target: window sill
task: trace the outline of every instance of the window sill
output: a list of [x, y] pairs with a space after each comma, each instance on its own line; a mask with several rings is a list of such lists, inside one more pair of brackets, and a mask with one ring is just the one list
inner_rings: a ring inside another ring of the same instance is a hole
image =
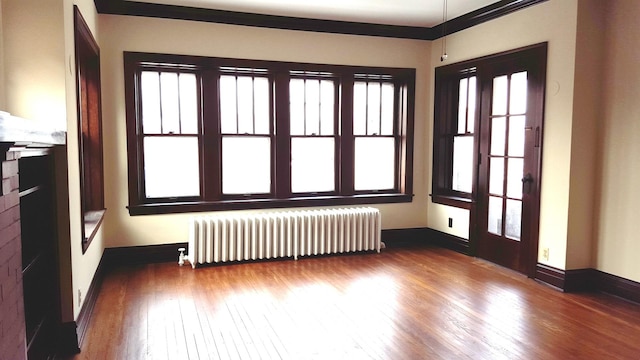
[[83, 254], [87, 250], [102, 222], [106, 211], [106, 209], [101, 210], [85, 212], [83, 218], [83, 223], [84, 229], [83, 234], [84, 238], [82, 244]]
[[442, 195], [430, 194], [433, 203], [455, 207], [470, 210], [473, 204], [473, 200], [466, 198], [446, 195]]
[[283, 199], [262, 199], [240, 200], [230, 200], [211, 202], [198, 201], [188, 202], [155, 203], [151, 204], [131, 205], [128, 208], [131, 216], [142, 215], [165, 214], [194, 212], [217, 211], [239, 210], [248, 209], [264, 209], [294, 207], [303, 207], [326, 206], [371, 204], [394, 203], [406, 203], [412, 201], [413, 195], [403, 194], [374, 194], [372, 195], [336, 196], [306, 197]]

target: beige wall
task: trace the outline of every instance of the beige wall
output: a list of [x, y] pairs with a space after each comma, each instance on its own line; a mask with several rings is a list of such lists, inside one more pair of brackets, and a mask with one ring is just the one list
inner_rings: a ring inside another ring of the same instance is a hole
[[602, 271], [636, 281], [640, 281], [640, 262], [637, 257], [640, 253], [639, 228], [640, 200], [640, 102], [640, 49], [639, 45], [640, 33], [640, 24], [637, 19], [640, 12], [640, 2], [632, 0], [607, 1], [604, 82], [604, 96], [603, 117], [601, 121], [601, 144], [602, 168], [598, 191], [600, 195], [594, 220], [597, 224], [597, 238], [595, 264], [596, 268]]
[[426, 227], [426, 143], [424, 139], [428, 130], [426, 126], [428, 96], [427, 87], [430, 78], [429, 65], [429, 42], [421, 41], [290, 31], [184, 21], [108, 15], [100, 15], [99, 22], [101, 45], [105, 151], [106, 197], [108, 211], [106, 219], [106, 238], [109, 246], [144, 245], [187, 241], [189, 214], [144, 216], [130, 217], [126, 208], [128, 204], [125, 116], [123, 74], [123, 51], [138, 51], [301, 62], [400, 67], [417, 68], [414, 176], [414, 199], [413, 203], [380, 205], [384, 228]]
[[596, 197], [596, 184], [598, 169], [598, 147], [597, 135], [602, 113], [602, 74], [604, 54], [604, 17], [606, 2], [598, 0], [579, 0], [578, 5], [578, 18], [576, 40], [576, 52], [573, 109], [573, 123], [571, 139], [571, 149], [569, 210], [567, 244], [566, 269], [578, 269], [593, 267], [593, 244], [595, 243], [594, 208]]
[[3, 0], [3, 6], [5, 86], [7, 110], [14, 115], [22, 118], [49, 121], [58, 129], [66, 129], [65, 88], [65, 66], [63, 34], [62, 7], [59, 0]]
[[[447, 37], [447, 46], [448, 60], [444, 63], [440, 63], [441, 41], [434, 42], [430, 56], [432, 66], [431, 76], [435, 67], [548, 41], [547, 82], [544, 126], [540, 232], [540, 245], [539, 262], [563, 269], [565, 268], [568, 231], [569, 187], [572, 130], [577, 10], [577, 0], [551, 0], [451, 35]], [[469, 212], [428, 202], [428, 227], [459, 236], [468, 238]], [[429, 111], [430, 120], [428, 125], [431, 130], [433, 122], [433, 103], [431, 100]], [[543, 248], [549, 248], [549, 261], [542, 257]], [[428, 164], [427, 168], [431, 170], [432, 154], [429, 146]], [[449, 230], [447, 222], [449, 217], [453, 218], [454, 228]], [[430, 132], [427, 143], [432, 144], [432, 136]], [[433, 94], [433, 83], [431, 82], [430, 94]]]

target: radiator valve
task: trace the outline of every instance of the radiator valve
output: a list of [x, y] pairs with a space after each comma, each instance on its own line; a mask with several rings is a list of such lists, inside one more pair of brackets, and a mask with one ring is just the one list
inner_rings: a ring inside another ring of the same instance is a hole
[[181, 253], [179, 255], [178, 264], [179, 266], [183, 266], [185, 261], [185, 256], [184, 254], [185, 248], [182, 247], [177, 250]]

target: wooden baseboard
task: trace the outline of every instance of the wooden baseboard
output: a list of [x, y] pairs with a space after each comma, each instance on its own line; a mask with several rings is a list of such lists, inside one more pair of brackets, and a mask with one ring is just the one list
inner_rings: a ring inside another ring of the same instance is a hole
[[598, 292], [605, 293], [616, 296], [635, 303], [640, 303], [640, 283], [590, 268], [585, 269], [562, 270], [543, 264], [537, 264], [536, 275], [535, 279], [555, 287], [564, 292]]
[[597, 278], [600, 272], [594, 269], [589, 268], [587, 269], [583, 269], [565, 270], [565, 279], [564, 292], [590, 292], [599, 291], [597, 283], [598, 283]]
[[546, 284], [554, 287], [560, 290], [564, 291], [565, 285], [565, 270], [558, 269], [547, 265], [538, 263], [536, 267], [536, 272], [535, 279]]
[[450, 249], [463, 254], [469, 255], [469, 241], [465, 239], [430, 228], [427, 228], [428, 234], [427, 236], [430, 242], [434, 245]]
[[105, 249], [103, 256], [109, 268], [127, 264], [145, 264], [174, 261], [178, 261], [178, 248], [184, 247], [188, 252], [188, 243], [178, 243], [155, 245], [141, 246], [125, 247], [109, 248]]
[[640, 283], [614, 275], [599, 271], [597, 271], [597, 278], [596, 282], [598, 291], [609, 294], [640, 304]]
[[381, 238], [387, 248], [388, 247], [393, 248], [424, 245], [428, 243], [428, 228], [408, 228], [406, 229], [388, 229], [382, 230]]
[[91, 283], [85, 295], [85, 300], [83, 304], [76, 323], [77, 325], [77, 341], [78, 351], [84, 340], [98, 296], [104, 278], [106, 273], [107, 266], [105, 259], [104, 253], [99, 263]]
[[468, 240], [429, 228], [410, 228], [406, 229], [390, 229], [382, 230], [382, 240], [387, 247], [402, 247], [425, 246], [425, 245], [443, 247], [465, 254], [469, 254], [469, 244]]
[[61, 324], [59, 331], [57, 343], [57, 351], [56, 358], [60, 357], [64, 357], [66, 355], [76, 354], [80, 352], [77, 329], [77, 324], [74, 320], [70, 322], [66, 322]]

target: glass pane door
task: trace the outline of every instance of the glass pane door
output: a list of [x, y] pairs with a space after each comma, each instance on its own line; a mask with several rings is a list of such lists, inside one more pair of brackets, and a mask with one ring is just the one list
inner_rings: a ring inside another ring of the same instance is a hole
[[490, 119], [489, 176], [488, 222], [487, 229], [489, 233], [520, 242], [521, 236], [524, 156], [527, 91], [527, 71], [494, 77], [493, 81], [492, 108]]

